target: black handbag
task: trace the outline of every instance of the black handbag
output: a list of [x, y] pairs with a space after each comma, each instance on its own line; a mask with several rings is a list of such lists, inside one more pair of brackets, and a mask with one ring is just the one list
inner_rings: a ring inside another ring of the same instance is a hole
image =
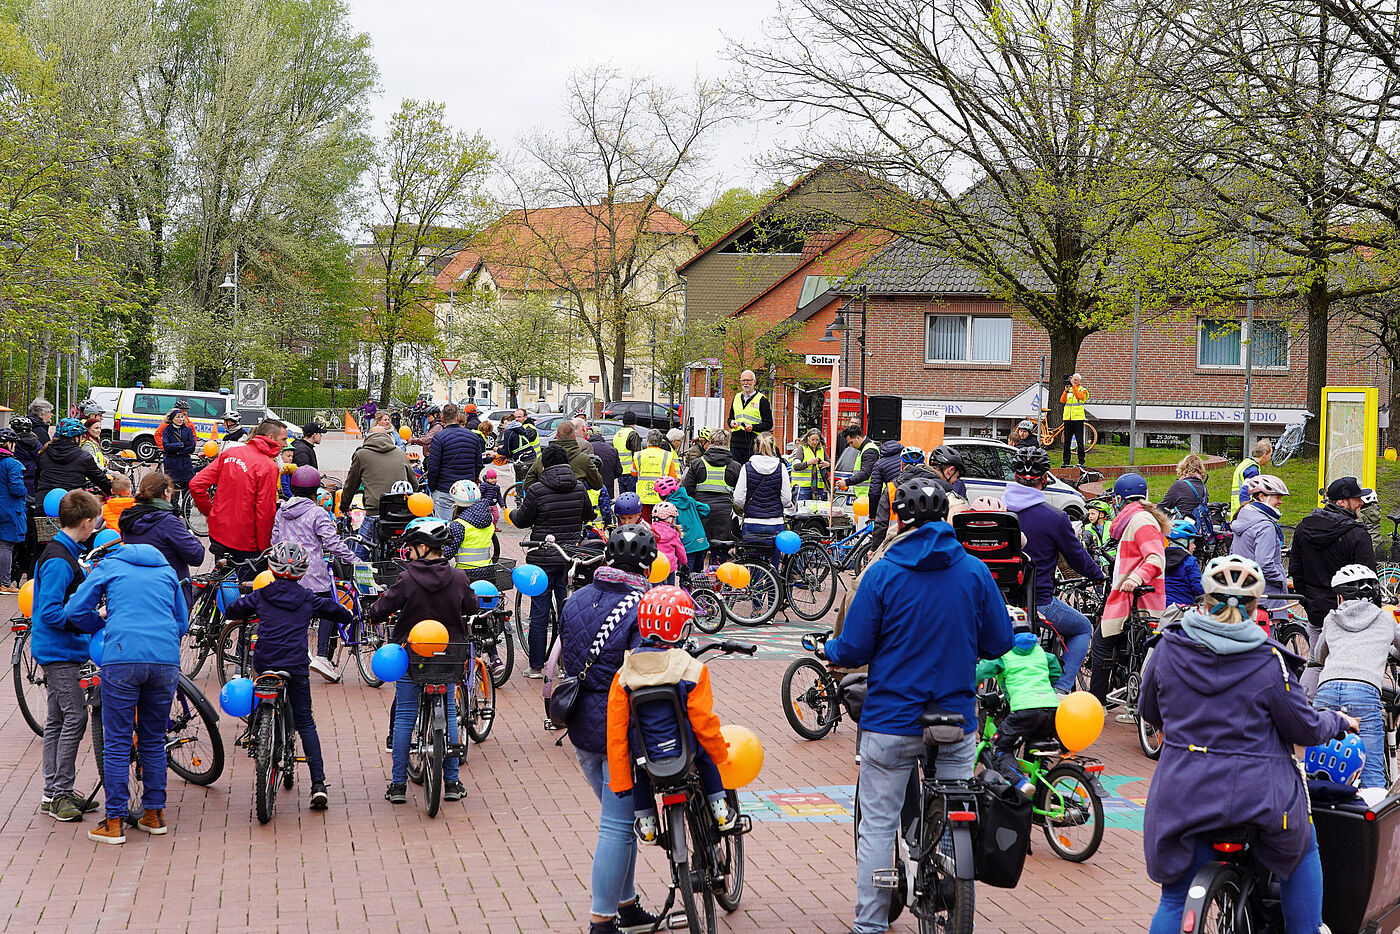
[[600, 656], [603, 648], [617, 626], [622, 620], [640, 601], [642, 594], [639, 590], [626, 595], [610, 613], [591, 645], [582, 668], [577, 675], [563, 677], [554, 681], [549, 695], [546, 699], [546, 713], [553, 726], [558, 729], [564, 729], [569, 726], [583, 689], [583, 684], [590, 669]]

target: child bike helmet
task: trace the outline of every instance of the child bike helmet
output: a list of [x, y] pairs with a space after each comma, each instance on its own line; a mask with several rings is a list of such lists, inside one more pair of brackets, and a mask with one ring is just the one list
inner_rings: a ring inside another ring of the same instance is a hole
[[400, 480], [392, 484], [388, 491], [388, 495], [411, 495], [414, 491], [413, 486], [408, 480]]
[[656, 557], [657, 547], [655, 535], [649, 528], [641, 524], [624, 524], [613, 529], [609, 534], [606, 547], [606, 557], [609, 562], [625, 570], [632, 569], [649, 568]]
[[659, 496], [664, 499], [670, 496], [678, 489], [680, 484], [675, 478], [669, 477], [663, 477], [655, 481], [654, 486], [655, 493]]
[[316, 468], [309, 465], [304, 465], [295, 469], [290, 478], [290, 485], [295, 489], [317, 489], [321, 483], [321, 474]]
[[1207, 605], [1212, 613], [1219, 612], [1222, 607], [1239, 608], [1247, 618], [1252, 615], [1255, 603], [1264, 590], [1264, 577], [1260, 566], [1252, 560], [1236, 555], [1225, 555], [1211, 560], [1205, 567], [1202, 577], [1202, 583]]
[[461, 507], [469, 506], [479, 501], [481, 497], [480, 489], [476, 483], [467, 479], [463, 479], [454, 483], [450, 489], [450, 496], [454, 505]]
[[433, 517], [421, 517], [413, 520], [405, 528], [400, 540], [405, 547], [421, 544], [439, 552], [445, 547], [449, 539], [449, 528], [447, 523]]
[[1374, 601], [1379, 593], [1379, 582], [1376, 572], [1361, 564], [1351, 564], [1340, 568], [1331, 579], [1331, 587], [1335, 594], [1344, 600], [1363, 600]]
[[19, 434], [29, 433], [33, 431], [33, 420], [27, 416], [15, 416], [10, 419], [9, 427]]
[[642, 511], [642, 506], [639, 495], [632, 492], [626, 492], [619, 495], [613, 504], [613, 511], [620, 516], [628, 516], [639, 515]]
[[943, 520], [947, 516], [949, 504], [947, 494], [939, 483], [931, 478], [911, 476], [899, 483], [895, 488], [892, 500], [894, 513], [904, 525], [917, 526], [929, 521]]
[[1167, 537], [1169, 541], [1178, 542], [1186, 542], [1194, 540], [1198, 537], [1198, 531], [1195, 521], [1189, 518], [1176, 519], [1172, 525]]
[[1125, 473], [1116, 480], [1113, 487], [1113, 495], [1124, 501], [1139, 499], [1146, 499], [1148, 494], [1147, 482], [1141, 475], [1134, 473]]
[[689, 594], [679, 587], [671, 586], [657, 586], [646, 592], [638, 606], [638, 630], [643, 639], [650, 638], [674, 646], [685, 638], [694, 616], [694, 604]]
[[1359, 737], [1348, 733], [1344, 738], [1308, 747], [1305, 754], [1304, 767], [1306, 774], [1312, 778], [1329, 780], [1340, 784], [1354, 786], [1358, 783], [1365, 760], [1364, 746]]
[[75, 418], [63, 418], [58, 423], [54, 432], [56, 436], [61, 438], [76, 437], [84, 434], [86, 429], [81, 421]]
[[969, 508], [974, 511], [1004, 511], [1004, 503], [999, 499], [994, 497], [983, 496], [975, 498], [969, 505]]
[[1046, 475], [1052, 466], [1048, 453], [1043, 449], [1038, 447], [1027, 447], [1018, 449], [1011, 457], [1011, 466], [1016, 480], [1038, 480]]
[[273, 544], [268, 554], [268, 566], [275, 577], [294, 580], [303, 578], [309, 567], [309, 556], [304, 546], [296, 542], [284, 541]]
[[678, 510], [676, 506], [669, 502], [663, 501], [653, 506], [652, 511], [652, 518], [655, 521], [668, 522], [675, 522], [678, 517]]

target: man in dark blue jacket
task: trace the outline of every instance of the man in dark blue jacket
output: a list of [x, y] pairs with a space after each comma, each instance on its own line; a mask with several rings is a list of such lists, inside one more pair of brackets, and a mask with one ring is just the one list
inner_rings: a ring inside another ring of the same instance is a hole
[[445, 427], [434, 435], [430, 444], [425, 466], [425, 478], [432, 493], [437, 517], [447, 521], [452, 518], [453, 505], [450, 494], [451, 485], [464, 478], [477, 483], [482, 470], [485, 441], [479, 433], [457, 424], [458, 411], [456, 405], [448, 402], [442, 409], [442, 420]]
[[889, 866], [910, 768], [926, 752], [919, 719], [926, 710], [937, 709], [964, 717], [963, 739], [941, 746], [934, 776], [946, 779], [971, 779], [976, 746], [975, 671], [978, 659], [998, 658], [1012, 648], [1013, 630], [1004, 602], [987, 566], [964, 551], [947, 521], [948, 499], [939, 481], [915, 474], [896, 485], [893, 508], [901, 530], [882, 557], [867, 569], [846, 613], [841, 635], [827, 642], [824, 649], [832, 664], [847, 668], [869, 665], [868, 692], [861, 716], [859, 805], [862, 815], [857, 844], [856, 932], [887, 931], [890, 891], [874, 887], [873, 872]]
[[890, 502], [888, 498], [887, 485], [896, 480], [905, 466], [902, 458], [903, 446], [899, 440], [887, 440], [880, 445], [878, 459], [869, 473], [869, 517], [872, 523], [872, 539], [876, 547], [886, 539], [890, 521]]
[[1066, 643], [1061, 663], [1064, 671], [1054, 686], [1062, 693], [1071, 692], [1090, 645], [1093, 628], [1084, 615], [1053, 595], [1055, 574], [1061, 555], [1081, 575], [1091, 580], [1103, 580], [1105, 574], [1077, 537], [1067, 515], [1047, 502], [1042, 489], [1047, 485], [1050, 462], [1048, 452], [1038, 447], [1019, 448], [1011, 459], [1016, 482], [1007, 485], [1002, 503], [1007, 510], [1017, 514], [1025, 541], [1024, 550], [1036, 570], [1036, 602], [1038, 611]]

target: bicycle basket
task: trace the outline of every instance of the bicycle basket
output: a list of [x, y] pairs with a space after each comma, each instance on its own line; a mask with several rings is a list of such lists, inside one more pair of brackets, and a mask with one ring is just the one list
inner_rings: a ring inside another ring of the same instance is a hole
[[487, 581], [493, 584], [502, 591], [513, 589], [513, 580], [510, 572], [516, 565], [515, 559], [501, 558], [498, 563], [485, 565], [477, 568], [464, 569], [468, 582]]
[[221, 615], [225, 613], [229, 605], [239, 598], [240, 594], [239, 580], [235, 577], [230, 577], [217, 582], [217, 588], [215, 594], [216, 607]]
[[974, 859], [975, 879], [994, 887], [1013, 888], [1018, 884], [1023, 869], [1032, 827], [1033, 808], [1031, 800], [1014, 787], [1004, 782], [985, 786], [979, 792], [980, 813], [974, 834]]
[[465, 677], [465, 667], [469, 653], [470, 643], [449, 643], [443, 653], [426, 658], [418, 655], [410, 646], [407, 650], [410, 660], [408, 675], [411, 681], [418, 684], [455, 684], [463, 682]]

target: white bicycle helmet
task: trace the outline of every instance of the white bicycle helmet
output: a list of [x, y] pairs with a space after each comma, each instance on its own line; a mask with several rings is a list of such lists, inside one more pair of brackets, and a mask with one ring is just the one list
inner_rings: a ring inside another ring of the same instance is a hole
[[1215, 613], [1221, 606], [1240, 609], [1247, 617], [1252, 614], [1254, 605], [1264, 590], [1265, 582], [1263, 573], [1259, 565], [1253, 560], [1236, 555], [1224, 555], [1211, 560], [1203, 571], [1202, 584], [1209, 608]]
[[388, 491], [388, 495], [411, 495], [414, 491], [412, 484], [405, 480], [400, 480], [392, 484]]
[[1375, 505], [1379, 502], [1377, 493], [1374, 489], [1368, 488], [1362, 488], [1362, 498], [1363, 505]]
[[1285, 483], [1278, 476], [1260, 474], [1248, 479], [1244, 485], [1246, 493], [1250, 496], [1259, 495], [1289, 495], [1289, 491]]
[[450, 495], [454, 505], [462, 507], [469, 506], [479, 501], [481, 497], [480, 490], [476, 483], [467, 479], [455, 482], [450, 489]]
[[678, 510], [675, 505], [666, 501], [653, 505], [651, 515], [654, 520], [674, 522], [678, 517]]
[[984, 496], [980, 496], [972, 500], [969, 508], [974, 511], [1004, 511], [1004, 503], [999, 499], [994, 497]]
[[1335, 594], [1345, 600], [1361, 599], [1366, 600], [1373, 600], [1379, 592], [1379, 581], [1376, 572], [1363, 564], [1352, 564], [1341, 567], [1333, 576], [1330, 583]]

